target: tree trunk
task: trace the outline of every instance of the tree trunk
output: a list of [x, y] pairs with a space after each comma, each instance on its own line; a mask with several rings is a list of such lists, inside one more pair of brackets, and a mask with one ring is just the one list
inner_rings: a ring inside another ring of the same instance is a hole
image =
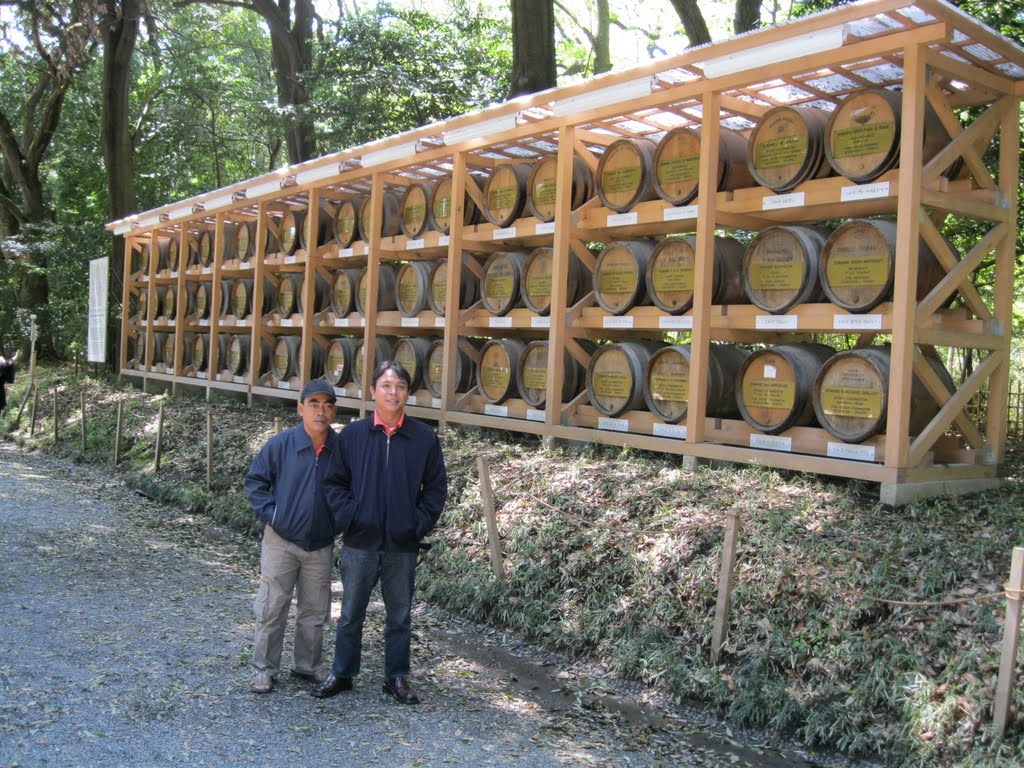
[[596, 6], [597, 12], [597, 28], [594, 43], [595, 58], [594, 63], [594, 74], [599, 74], [610, 71], [612, 67], [610, 52], [610, 15], [609, 0], [597, 0]]
[[[131, 63], [138, 37], [140, 10], [138, 0], [104, 0], [101, 31], [103, 42], [103, 57], [101, 137], [106, 168], [110, 215], [111, 220], [121, 219], [138, 210], [134, 179], [134, 141], [130, 126]], [[108, 281], [108, 294], [112, 311], [108, 311], [108, 362], [116, 367], [119, 356], [119, 335], [117, 328], [120, 317], [120, 302], [123, 290], [124, 238], [116, 235], [113, 240]]]
[[672, 0], [672, 4], [676, 11], [682, 23], [689, 42], [689, 47], [694, 47], [712, 42], [711, 37], [704, 18], [696, 0]]
[[554, 11], [553, 0], [512, 0], [513, 64], [509, 98], [553, 88], [557, 83], [554, 35]]
[[253, 0], [253, 7], [267, 22], [271, 33], [272, 59], [278, 94], [278, 103], [285, 115], [285, 142], [290, 163], [295, 164], [315, 157], [317, 153], [312, 118], [305, 110], [310, 98], [303, 81], [312, 66], [312, 34], [314, 11], [311, 0], [295, 0], [293, 22], [290, 17], [288, 0], [279, 0], [277, 7], [269, 0]]
[[734, 22], [734, 34], [740, 34], [757, 29], [760, 25], [760, 0], [736, 0]]

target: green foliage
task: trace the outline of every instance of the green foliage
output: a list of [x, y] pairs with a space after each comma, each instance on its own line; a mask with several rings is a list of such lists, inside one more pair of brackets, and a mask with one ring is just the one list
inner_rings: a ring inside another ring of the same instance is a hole
[[317, 51], [318, 68], [310, 85], [311, 96], [321, 111], [316, 117], [322, 145], [330, 150], [343, 149], [484, 107], [505, 97], [511, 66], [511, 42], [508, 24], [485, 17], [482, 9], [456, 2], [445, 17], [425, 11], [397, 8], [384, 4], [337, 22], [333, 39]]

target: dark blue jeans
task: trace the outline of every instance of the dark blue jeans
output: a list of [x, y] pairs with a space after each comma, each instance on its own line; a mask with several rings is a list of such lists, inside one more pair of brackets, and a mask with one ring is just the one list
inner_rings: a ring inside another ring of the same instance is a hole
[[340, 568], [343, 590], [341, 614], [337, 625], [335, 651], [332, 672], [337, 677], [354, 677], [360, 670], [362, 634], [367, 606], [374, 587], [379, 580], [386, 613], [385, 650], [385, 674], [388, 678], [410, 675], [411, 613], [417, 554], [411, 553], [366, 551], [344, 546], [341, 553]]

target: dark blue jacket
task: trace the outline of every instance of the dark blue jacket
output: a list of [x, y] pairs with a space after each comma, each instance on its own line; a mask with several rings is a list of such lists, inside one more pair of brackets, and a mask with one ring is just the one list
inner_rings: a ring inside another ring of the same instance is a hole
[[336, 509], [336, 526], [343, 535], [346, 546], [371, 551], [417, 552], [419, 543], [436, 525], [447, 498], [447, 476], [439, 439], [431, 427], [406, 415], [403, 424], [390, 438], [371, 416], [349, 424], [340, 434], [342, 484], [348, 492], [347, 500]]
[[331, 510], [341, 504], [343, 494], [339, 463], [340, 437], [333, 429], [329, 429], [327, 439], [319, 458], [303, 425], [299, 424], [270, 438], [253, 459], [245, 480], [246, 493], [256, 517], [272, 527], [280, 536], [310, 552], [332, 544], [336, 534]]

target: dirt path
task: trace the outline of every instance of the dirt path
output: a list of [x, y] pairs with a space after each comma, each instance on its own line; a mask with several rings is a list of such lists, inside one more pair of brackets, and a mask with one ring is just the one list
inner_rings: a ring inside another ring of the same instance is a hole
[[769, 768], [819, 764], [755, 744], [743, 744], [701, 723], [657, 711], [617, 694], [610, 682], [606, 695], [595, 694], [592, 676], [584, 686], [577, 671], [509, 645], [509, 640], [420, 605], [414, 624], [414, 676], [424, 703], [416, 708], [395, 705], [380, 692], [382, 606], [374, 604], [367, 626], [364, 670], [353, 692], [322, 703], [308, 696], [309, 683], [284, 677], [273, 694], [258, 697], [248, 691], [252, 628], [251, 602], [256, 591], [257, 543], [212, 526], [206, 519], [154, 504], [95, 472], [0, 443], [0, 766], [338, 765], [427, 766], [755, 766]]

